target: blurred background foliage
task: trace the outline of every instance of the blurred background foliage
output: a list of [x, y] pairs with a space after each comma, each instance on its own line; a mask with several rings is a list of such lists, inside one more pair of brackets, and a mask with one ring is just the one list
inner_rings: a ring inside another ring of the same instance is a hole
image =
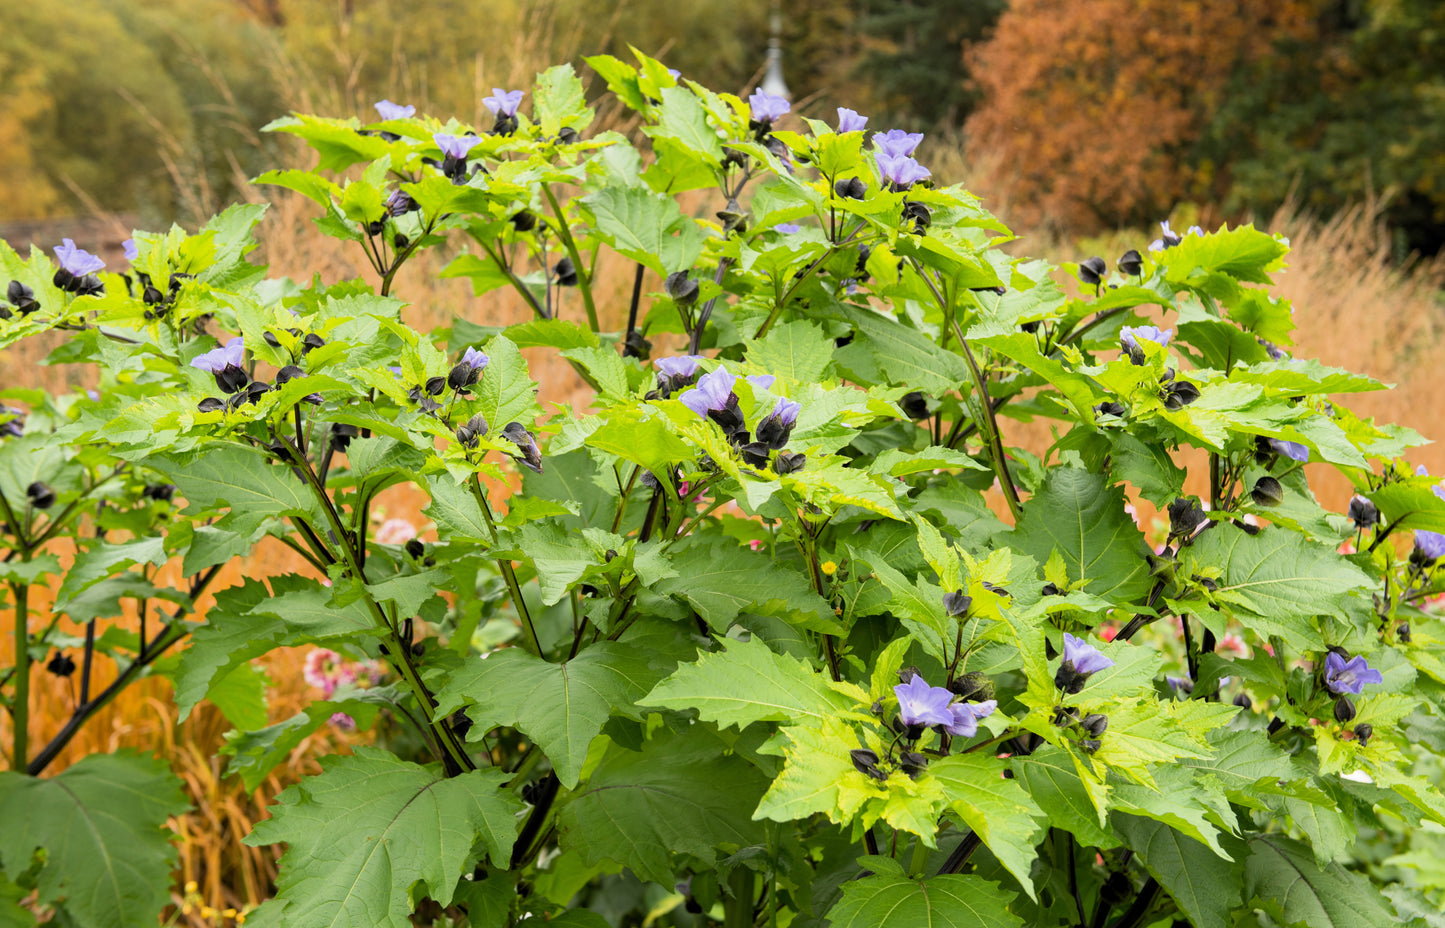
[[[1445, 232], [1445, 3], [1425, 0], [781, 0], [785, 73], [800, 112], [820, 117], [846, 104], [885, 124], [938, 134], [962, 154], [974, 187], [988, 194], [1016, 226], [1074, 236], [1153, 222], [1183, 200], [1198, 204], [1206, 221], [1270, 213], [1288, 200], [1324, 218], [1363, 200], [1382, 201], [1398, 254], [1439, 252]], [[243, 180], [278, 158], [257, 128], [288, 109], [369, 114], [372, 101], [387, 94], [435, 113], [480, 121], [481, 100], [495, 83], [521, 87], [545, 64], [634, 45], [710, 86], [746, 93], [760, 77], [773, 0], [500, 0], [480, 6], [467, 0], [83, 0], [54, 5], [6, 0], [0, 51], [0, 220], [122, 210], [152, 221], [191, 220], [239, 197]]]

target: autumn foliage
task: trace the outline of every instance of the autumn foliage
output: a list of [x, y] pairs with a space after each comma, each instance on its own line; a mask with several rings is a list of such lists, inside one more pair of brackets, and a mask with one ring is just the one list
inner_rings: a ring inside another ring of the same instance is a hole
[[1216, 110], [1235, 70], [1268, 54], [1277, 41], [1305, 31], [1319, 4], [1316, 0], [1189, 0], [1015, 0], [999, 20], [993, 39], [973, 49], [969, 70], [978, 82], [985, 102], [966, 123], [970, 154], [994, 175], [977, 181], [979, 188], [1011, 190], [1011, 219], [1023, 226], [1048, 225], [1064, 232], [1148, 221], [1167, 215], [1173, 203], [1187, 196], [1209, 193], [1216, 178], [1209, 164], [1190, 168], [1187, 154]]

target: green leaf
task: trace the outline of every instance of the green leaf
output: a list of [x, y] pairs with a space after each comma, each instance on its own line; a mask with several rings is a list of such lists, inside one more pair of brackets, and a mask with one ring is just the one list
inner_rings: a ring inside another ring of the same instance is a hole
[[0, 861], [9, 873], [19, 875], [30, 868], [33, 854], [40, 848], [46, 854], [37, 882], [40, 904], [60, 904], [75, 923], [96, 928], [154, 928], [161, 910], [171, 902], [167, 890], [177, 855], [165, 826], [168, 816], [181, 814], [189, 808], [177, 780], [162, 761], [137, 754], [90, 754], [51, 779], [38, 779], [12, 772], [0, 772]]
[[1339, 614], [1340, 600], [1355, 591], [1367, 589], [1373, 583], [1361, 569], [1337, 553], [1332, 547], [1314, 543], [1293, 531], [1275, 527], [1251, 535], [1227, 523], [1202, 532], [1179, 556], [1181, 574], [1197, 573], [1208, 568], [1222, 569], [1217, 595], [1243, 607], [1254, 616], [1245, 624], [1262, 637], [1280, 635], [1294, 648], [1314, 651], [1320, 644], [1313, 622], [1313, 616]]
[[620, 457], [656, 474], [666, 475], [671, 464], [692, 459], [696, 454], [695, 450], [678, 436], [668, 420], [657, 415], [639, 419], [633, 410], [622, 407], [615, 407], [608, 412], [608, 417], [586, 440], [587, 445]]
[[169, 558], [164, 548], [164, 538], [158, 535], [115, 544], [101, 543], [77, 554], [70, 570], [66, 572], [56, 595], [55, 610], [68, 613], [69, 608], [82, 593], [98, 582], [114, 574], [140, 564], [148, 564], [159, 567]]
[[672, 553], [672, 566], [680, 576], [663, 580], [652, 587], [657, 593], [676, 596], [692, 605], [713, 630], [724, 633], [741, 612], [776, 616], [807, 627], [832, 629], [836, 622], [829, 604], [815, 593], [802, 573], [778, 565], [765, 555], [726, 541], [711, 539], [681, 546]]
[[1045, 747], [1027, 756], [1010, 758], [1010, 768], [1036, 803], [1048, 816], [1051, 824], [1074, 834], [1082, 844], [1105, 849], [1117, 846], [1119, 840], [1101, 826], [1101, 814], [1091, 797], [1091, 790], [1082, 780], [1076, 765], [1067, 752], [1059, 748]]
[[723, 727], [736, 726], [740, 729], [756, 721], [795, 722], [806, 719], [823, 720], [856, 709], [858, 700], [834, 687], [828, 677], [794, 658], [775, 653], [755, 637], [747, 640], [723, 639], [725, 650], [703, 655], [694, 663], [683, 664], [642, 699], [640, 704], [677, 710], [696, 709], [701, 719]]
[[722, 742], [703, 728], [696, 725], [680, 736], [662, 732], [636, 753], [613, 745], [579, 791], [567, 799], [556, 815], [563, 848], [576, 848], [589, 865], [608, 859], [629, 867], [642, 879], [671, 885], [677, 871], [669, 863], [669, 853], [692, 854], [711, 866], [717, 853], [761, 843], [764, 830], [749, 818], [766, 783], [756, 768], [736, 755], [725, 754]]
[[1179, 283], [1187, 281], [1198, 271], [1219, 272], [1241, 281], [1263, 284], [1271, 284], [1268, 272], [1278, 269], [1281, 260], [1288, 250], [1288, 246], [1269, 234], [1255, 229], [1251, 223], [1231, 229], [1225, 229], [1205, 235], [1185, 235], [1180, 243], [1162, 252], [1158, 260], [1169, 281]]
[[772, 327], [763, 339], [746, 342], [746, 358], [750, 363], [779, 377], [782, 382], [818, 383], [831, 364], [834, 341], [819, 327], [802, 319]]
[[226, 741], [218, 753], [231, 757], [226, 768], [227, 776], [239, 776], [247, 791], [256, 790], [275, 767], [285, 762], [305, 739], [330, 722], [335, 713], [344, 713], [350, 717], [358, 730], [367, 731], [374, 723], [380, 708], [399, 697], [388, 687], [363, 690], [351, 690], [352, 697], [312, 702], [303, 710], [277, 723], [254, 730], [234, 729], [225, 734]]
[[499, 432], [510, 422], [519, 421], [530, 429], [539, 407], [536, 398], [537, 385], [531, 378], [525, 361], [514, 343], [503, 336], [497, 336], [485, 348], [490, 360], [473, 391], [479, 402], [478, 409], [494, 431]]
[[666, 87], [661, 90], [662, 104], [658, 110], [659, 117], [657, 125], [647, 127], [644, 131], [655, 140], [670, 140], [694, 159], [714, 167], [721, 163], [722, 147], [717, 131], [708, 123], [706, 111], [696, 95], [683, 87]]
[[951, 810], [978, 836], [1000, 862], [1019, 882], [1031, 898], [1036, 898], [1030, 869], [1037, 856], [1036, 847], [1043, 837], [1047, 817], [1031, 795], [1014, 779], [1005, 779], [1006, 761], [976, 752], [950, 756], [929, 766], [928, 773], [941, 782]]
[[896, 862], [879, 858], [866, 858], [865, 862], [876, 875], [843, 883], [841, 899], [827, 912], [829, 928], [1007, 928], [1022, 927], [1024, 922], [1008, 909], [1015, 894], [1004, 891], [999, 885], [974, 876], [947, 874], [915, 881], [908, 878]]
[[984, 345], [1021, 365], [1027, 371], [1039, 377], [1062, 394], [1085, 423], [1094, 421], [1093, 407], [1104, 394], [1102, 390], [1087, 376], [1076, 372], [1059, 360], [1046, 356], [1040, 351], [1036, 337], [1027, 333], [1016, 332], [1005, 335], [996, 335], [978, 340]]
[[499, 769], [474, 770], [448, 779], [438, 770], [406, 762], [383, 750], [358, 745], [353, 756], [322, 758], [323, 773], [285, 790], [272, 808], [272, 817], [257, 824], [244, 843], [254, 846], [285, 842], [290, 846], [281, 861], [277, 900], [285, 904], [279, 924], [291, 926], [411, 926], [410, 889], [418, 880], [425, 884], [425, 893], [444, 906], [450, 903], [455, 883], [474, 863], [473, 847], [484, 846], [496, 866], [507, 867], [522, 805], [511, 793], [500, 788], [507, 775]]
[[264, 453], [236, 444], [211, 444], [203, 452], [187, 457], [152, 454], [145, 463], [165, 473], [188, 503], [183, 515], [194, 518], [210, 512], [227, 511], [214, 524], [216, 528], [229, 530], [248, 537], [268, 519], [294, 515], [306, 517], [319, 526], [324, 520], [307, 485], [293, 476], [285, 467], [273, 466]]
[[852, 372], [854, 380], [867, 384], [887, 383], [902, 385], [938, 396], [955, 389], [970, 376], [965, 361], [958, 355], [942, 349], [923, 333], [903, 325], [893, 318], [868, 309], [845, 305], [842, 309], [843, 317], [855, 328], [855, 338], [850, 344], [834, 352], [834, 357], [840, 366]]
[[1445, 532], [1445, 500], [1436, 495], [1437, 479], [1425, 477], [1408, 477], [1367, 493], [1369, 500], [1375, 503], [1386, 523], [1394, 530], [1419, 529], [1436, 532]]
[[1130, 815], [1116, 814], [1110, 818], [1115, 830], [1196, 928], [1229, 928], [1233, 923], [1228, 913], [1240, 904], [1241, 865], [1218, 856], [1203, 845], [1161, 822]]
[[1072, 584], [1084, 583], [1083, 591], [1118, 604], [1132, 604], [1144, 599], [1150, 588], [1149, 568], [1145, 556], [1149, 550], [1143, 534], [1124, 509], [1125, 499], [1121, 486], [1108, 485], [1104, 477], [1076, 467], [1061, 467], [1050, 470], [1041, 489], [1025, 505], [1021, 521], [1013, 536], [1016, 548], [1044, 563], [1056, 547], [1063, 554]]
[[580, 199], [593, 216], [597, 235], [620, 253], [643, 264], [661, 276], [691, 268], [702, 250], [703, 236], [695, 222], [683, 214], [674, 197], [652, 191], [645, 187], [628, 187], [609, 185]]
[[478, 739], [498, 725], [513, 726], [533, 739], [551, 761], [564, 787], [575, 788], [592, 742], [614, 710], [632, 715], [633, 707], [661, 675], [658, 659], [630, 645], [601, 641], [564, 663], [550, 663], [515, 648], [489, 654], [485, 660], [471, 660], [453, 674], [437, 695], [437, 716], [442, 717], [465, 705], [474, 724], [472, 734]]
[[[855, 818], [867, 803], [888, 799], [888, 788], [859, 771], [850, 760], [849, 751], [861, 746], [856, 728], [837, 717], [827, 717], [816, 723], [794, 725], [783, 729], [766, 751], [783, 755], [784, 767], [756, 808], [755, 818], [783, 822], [806, 819], [815, 814], [823, 814], [836, 824], [847, 824]], [[942, 788], [933, 783], [941, 799]]]
[[266, 694], [267, 674], [247, 661], [213, 682], [206, 696], [222, 713], [231, 724], [241, 729], [252, 730], [264, 727], [268, 720]]
[[1397, 921], [1391, 907], [1369, 880], [1336, 864], [1321, 868], [1316, 864], [1310, 851], [1297, 842], [1277, 834], [1259, 835], [1249, 842], [1249, 855], [1245, 862], [1243, 895], [1248, 903], [1257, 905], [1274, 919], [1287, 925], [1305, 925], [1311, 928], [1377, 928]]
[[533, 91], [533, 118], [544, 136], [555, 137], [562, 128], [568, 127], [580, 132], [593, 122], [593, 114], [586, 104], [584, 88], [570, 64], [558, 65], [538, 74]]

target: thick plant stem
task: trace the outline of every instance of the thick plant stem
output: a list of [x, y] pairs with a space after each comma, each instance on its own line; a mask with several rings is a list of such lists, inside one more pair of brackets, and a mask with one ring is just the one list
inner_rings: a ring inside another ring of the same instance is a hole
[[419, 703], [425, 710], [433, 731], [446, 752], [449, 767], [455, 767], [456, 774], [477, 768], [445, 720], [435, 720], [436, 703], [411, 662], [410, 643], [403, 641], [395, 626], [387, 619], [380, 606], [366, 587], [367, 579], [351, 536], [347, 531], [333, 503], [308, 462], [299, 457], [299, 448], [297, 453], [302, 473], [326, 516], [350, 574], [364, 586], [362, 599], [376, 624], [387, 632], [391, 642], [392, 662]]
[[12, 710], [13, 726], [12, 757], [11, 770], [18, 772], [26, 770], [28, 749], [29, 695], [30, 669], [28, 623], [28, 584], [18, 584], [11, 582], [11, 591], [14, 602], [16, 686]]
[[600, 325], [592, 292], [588, 273], [584, 268], [582, 259], [565, 218], [563, 211], [550, 186], [544, 183], [542, 189], [556, 218], [558, 235], [576, 271], [578, 288], [581, 294], [590, 329], [594, 333], [600, 332]]
[[1128, 910], [1114, 923], [1113, 928], [1136, 928], [1145, 923], [1147, 915], [1160, 891], [1160, 885], [1154, 878], [1150, 877]]
[[[511, 562], [505, 558], [497, 558], [496, 562], [503, 576], [527, 637], [529, 650], [536, 656], [542, 657], [542, 649], [531, 617]], [[483, 515], [494, 543], [498, 538], [493, 516], [481, 485], [479, 475], [474, 473], [469, 485], [472, 493]]]
[[754, 879], [753, 872], [744, 866], [738, 866], [730, 876], [729, 883], [732, 895], [724, 899], [724, 928], [749, 928], [753, 925], [754, 887]]
[[1016, 524], [1021, 519], [1021, 504], [1009, 470], [994, 409], [981, 371], [956, 319], [952, 319], [953, 327], [968, 365], [983, 416], [981, 422], [986, 423], [987, 439], [990, 449], [990, 456], [1010, 510]]

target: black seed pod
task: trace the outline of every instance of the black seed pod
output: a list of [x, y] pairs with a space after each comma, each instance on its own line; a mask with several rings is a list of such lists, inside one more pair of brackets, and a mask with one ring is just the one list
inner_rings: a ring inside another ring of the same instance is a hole
[[900, 683], [906, 685], [910, 683], [920, 672], [916, 666], [901, 667], [897, 673]]
[[1251, 698], [1246, 694], [1242, 692], [1234, 696], [1233, 703], [1234, 705], [1248, 711], [1252, 709], [1253, 705]]
[[993, 682], [984, 674], [980, 672], [970, 672], [961, 675], [948, 685], [949, 690], [966, 702], [980, 702], [995, 698], [995, 688]]
[[416, 538], [412, 538], [405, 543], [404, 549], [409, 556], [415, 559], [422, 557], [425, 552], [425, 544]]
[[34, 290], [18, 280], [11, 280], [7, 289], [7, 299], [23, 317], [40, 309], [39, 303], [35, 300]]
[[1140, 276], [1142, 272], [1142, 256], [1136, 249], [1130, 249], [1119, 258], [1117, 264], [1119, 272], [1127, 276]]
[[553, 270], [558, 284], [562, 286], [576, 286], [578, 282], [578, 274], [571, 257], [564, 257], [554, 266]]
[[1122, 418], [1126, 415], [1127, 410], [1121, 403], [1109, 401], [1098, 405], [1093, 408], [1096, 416], [1110, 415], [1115, 417]]
[[1272, 476], [1265, 475], [1258, 480], [1251, 491], [1251, 498], [1257, 506], [1274, 507], [1280, 505], [1283, 501], [1283, 489], [1280, 481]]
[[304, 377], [305, 373], [300, 367], [293, 365], [286, 365], [277, 372], [275, 381], [278, 386], [282, 386], [294, 379]]
[[699, 285], [697, 281], [691, 278], [688, 271], [679, 271], [669, 274], [664, 280], [664, 289], [668, 296], [676, 303], [680, 305], [690, 305], [696, 301], [698, 295]]
[[1080, 724], [1083, 729], [1091, 736], [1097, 738], [1103, 734], [1108, 726], [1108, 717], [1103, 714], [1095, 713], [1083, 717]]
[[1041, 588], [1041, 595], [1046, 597], [1063, 595], [1057, 586], [1057, 585], [1052, 582], [1048, 582]]
[[1208, 518], [1196, 499], [1180, 497], [1170, 504], [1168, 510], [1170, 521], [1170, 539], [1179, 538], [1186, 538], [1192, 535], [1200, 525], [1207, 521]]
[[59, 677], [68, 677], [72, 675], [76, 667], [74, 660], [62, 652], [56, 651], [46, 665], [47, 672]]
[[148, 284], [144, 289], [142, 297], [144, 303], [150, 306], [156, 306], [164, 304], [166, 300], [165, 296], [162, 292], [152, 285]]
[[922, 235], [931, 225], [931, 209], [922, 203], [905, 200], [902, 209], [902, 220], [914, 222], [914, 233]]
[[1080, 742], [1080, 746], [1086, 753], [1093, 754], [1101, 747], [1101, 741], [1097, 739], [1086, 739]]
[[1380, 519], [1379, 511], [1373, 502], [1363, 496], [1355, 495], [1351, 499], [1347, 511], [1347, 515], [1353, 524], [1360, 529], [1367, 529], [1379, 523]]
[[456, 430], [456, 436], [460, 444], [467, 448], [475, 448], [480, 437], [484, 436], [488, 431], [488, 424], [482, 414], [477, 414]]
[[1373, 734], [1373, 726], [1369, 723], [1362, 723], [1355, 726], [1354, 731], [1355, 736], [1362, 748], [1365, 747]]
[[1193, 402], [1199, 398], [1200, 394], [1197, 388], [1192, 384], [1186, 381], [1178, 381], [1169, 384], [1166, 389], [1164, 403], [1167, 409], [1176, 411]]
[[904, 752], [899, 755], [899, 766], [911, 779], [915, 779], [927, 770], [928, 757], [922, 753], [914, 752]]
[[834, 193], [841, 198], [864, 199], [867, 191], [867, 184], [860, 178], [854, 177], [837, 180], [834, 185]]
[[501, 432], [502, 436], [518, 446], [522, 453], [521, 457], [517, 459], [520, 463], [537, 473], [542, 473], [542, 456], [533, 436], [524, 426], [517, 422], [511, 422], [506, 425]]
[[197, 407], [198, 411], [203, 413], [219, 411], [226, 407], [225, 401], [214, 397], [207, 397], [200, 402]]
[[963, 617], [967, 615], [972, 604], [972, 598], [966, 594], [960, 589], [943, 595], [943, 604], [946, 611], [951, 617]]
[[1411, 644], [1411, 628], [1409, 622], [1399, 624], [1396, 630], [1397, 639], [1402, 643], [1407, 644]]
[[913, 391], [904, 395], [899, 401], [899, 406], [910, 419], [917, 421], [927, 418], [930, 414], [927, 399], [921, 391]]
[[30, 502], [36, 509], [45, 510], [50, 508], [56, 500], [56, 494], [48, 485], [37, 480], [26, 487], [26, 493]]
[[855, 767], [861, 772], [867, 772], [867, 768], [875, 767], [879, 760], [878, 756], [874, 751], [866, 749], [855, 749], [850, 751], [850, 757]]
[[1084, 283], [1092, 285], [1099, 285], [1107, 271], [1105, 261], [1100, 257], [1095, 256], [1087, 259], [1079, 264], [1078, 276]]
[[1055, 707], [1052, 718], [1054, 725], [1061, 728], [1073, 727], [1079, 720], [1079, 713], [1078, 709], [1061, 705]]
[[1353, 703], [1345, 695], [1340, 695], [1335, 699], [1333, 714], [1336, 721], [1342, 724], [1347, 724], [1355, 718], [1356, 714], [1356, 709]]
[[142, 493], [143, 498], [164, 502], [170, 502], [173, 498], [177, 488], [174, 484], [149, 484], [144, 489]]
[[344, 423], [333, 423], [330, 430], [330, 444], [335, 450], [343, 452], [347, 450], [351, 440], [359, 435], [359, 431], [356, 426]]
[[783, 451], [778, 453], [773, 462], [773, 470], [780, 475], [794, 473], [802, 470], [806, 464], [807, 456], [801, 453]]

